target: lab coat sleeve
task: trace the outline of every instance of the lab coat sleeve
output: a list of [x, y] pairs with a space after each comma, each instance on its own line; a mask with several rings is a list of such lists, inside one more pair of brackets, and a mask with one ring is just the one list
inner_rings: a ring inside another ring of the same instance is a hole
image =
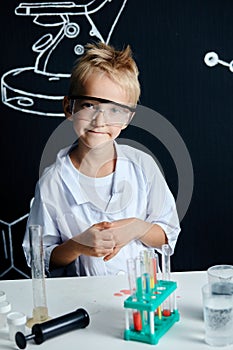
[[54, 209], [49, 205], [42, 201], [40, 193], [39, 185], [37, 185], [35, 193], [35, 197], [32, 205], [27, 223], [26, 230], [23, 242], [23, 248], [27, 263], [30, 267], [31, 263], [30, 249], [29, 234], [29, 225], [41, 225], [43, 232], [43, 243], [45, 270], [48, 274], [49, 270], [50, 255], [52, 251], [55, 247], [61, 243], [59, 231], [56, 225], [56, 218]]
[[[170, 249], [170, 253], [173, 254], [180, 230], [179, 218], [178, 217], [175, 200], [158, 166], [154, 162], [153, 171], [151, 168], [150, 173], [154, 175], [149, 179], [148, 184], [148, 197], [147, 216], [146, 221], [157, 224], [163, 229], [167, 236], [168, 242]], [[160, 251], [159, 249], [156, 250]]]

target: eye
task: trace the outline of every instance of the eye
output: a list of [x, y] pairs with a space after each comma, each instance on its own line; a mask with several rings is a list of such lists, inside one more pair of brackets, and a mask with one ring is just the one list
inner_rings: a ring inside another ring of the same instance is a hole
[[111, 109], [111, 113], [114, 114], [120, 114], [124, 113], [123, 109], [121, 108], [116, 107], [112, 107]]
[[81, 108], [84, 109], [93, 109], [94, 108], [94, 104], [90, 102], [84, 101], [80, 103]]

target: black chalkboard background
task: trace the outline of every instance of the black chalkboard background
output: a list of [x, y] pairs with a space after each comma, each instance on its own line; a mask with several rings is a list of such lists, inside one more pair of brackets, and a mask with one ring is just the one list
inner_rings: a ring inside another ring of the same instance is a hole
[[[173, 0], [128, 0], [110, 39], [110, 44], [120, 48], [130, 43], [139, 68], [142, 90], [140, 104], [158, 112], [171, 123], [181, 136], [190, 154], [194, 173], [194, 186], [192, 199], [187, 212], [181, 223], [182, 230], [172, 261], [172, 269], [176, 271], [203, 270], [214, 264], [225, 263], [232, 264], [233, 234], [233, 188], [232, 184], [233, 162], [232, 156], [233, 144], [233, 74], [228, 67], [221, 64], [209, 68], [204, 61], [205, 53], [215, 51], [224, 62], [230, 63], [233, 59], [233, 2], [229, 0]], [[0, 162], [1, 166], [0, 189], [1, 208], [0, 213], [0, 220], [11, 223], [28, 213], [30, 201], [34, 194], [35, 185], [39, 175], [39, 166], [42, 153], [48, 138], [64, 119], [60, 117], [51, 117], [21, 112], [0, 102]], [[21, 2], [12, 0], [2, 2], [0, 14], [1, 61], [0, 76], [15, 68], [34, 66], [37, 55], [32, 49], [32, 45], [46, 32], [51, 32], [57, 28], [45, 28], [33, 23], [33, 17], [15, 15], [15, 9]], [[12, 231], [13, 252], [10, 252], [9, 225], [0, 223], [0, 278], [20, 278], [25, 276], [20, 272], [31, 273], [26, 265], [21, 247], [25, 225], [25, 220], [11, 227]], [[122, 133], [122, 137], [142, 144], [152, 152], [161, 164], [168, 183], [175, 197], [179, 187], [176, 168], [167, 149], [151, 134], [132, 125]], [[72, 40], [68, 40], [57, 48], [57, 54], [51, 59], [49, 69], [69, 73], [76, 57], [71, 49]], [[95, 16], [95, 20], [105, 37], [109, 26], [109, 17], [119, 4], [114, 0]], [[80, 16], [80, 40], [83, 44], [94, 39], [88, 35], [87, 24]], [[24, 82], [33, 88], [46, 89], [42, 86], [36, 86], [36, 81], [30, 80]], [[66, 94], [66, 83], [60, 90], [53, 93], [60, 95]], [[89, 1], [76, 1], [77, 4], [84, 4]], [[16, 266], [20, 271], [15, 270], [12, 266]]]

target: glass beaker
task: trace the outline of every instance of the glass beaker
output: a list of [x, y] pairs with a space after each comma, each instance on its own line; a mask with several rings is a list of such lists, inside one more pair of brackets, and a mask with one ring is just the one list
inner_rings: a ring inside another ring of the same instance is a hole
[[233, 343], [233, 295], [227, 291], [222, 290], [222, 293], [215, 293], [213, 292], [210, 284], [207, 284], [202, 287], [203, 308], [205, 331], [205, 340], [207, 344], [214, 346], [224, 346], [229, 345]]
[[208, 279], [208, 283], [210, 284], [211, 288], [213, 288], [221, 283], [223, 286], [223, 284], [228, 285], [224, 287], [226, 287], [231, 290], [231, 291], [233, 295], [233, 265], [228, 265], [222, 264], [224, 265], [215, 265], [210, 267], [207, 271]]

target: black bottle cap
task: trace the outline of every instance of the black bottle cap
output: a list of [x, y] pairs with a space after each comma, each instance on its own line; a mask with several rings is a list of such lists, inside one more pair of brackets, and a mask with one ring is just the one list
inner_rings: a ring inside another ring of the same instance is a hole
[[17, 345], [20, 349], [25, 349], [27, 344], [27, 342], [28, 340], [36, 338], [34, 334], [30, 334], [26, 336], [21, 332], [17, 332], [15, 336], [15, 341]]
[[25, 349], [27, 344], [26, 338], [23, 333], [19, 332], [17, 332], [15, 336], [15, 340], [17, 345], [20, 349]]

